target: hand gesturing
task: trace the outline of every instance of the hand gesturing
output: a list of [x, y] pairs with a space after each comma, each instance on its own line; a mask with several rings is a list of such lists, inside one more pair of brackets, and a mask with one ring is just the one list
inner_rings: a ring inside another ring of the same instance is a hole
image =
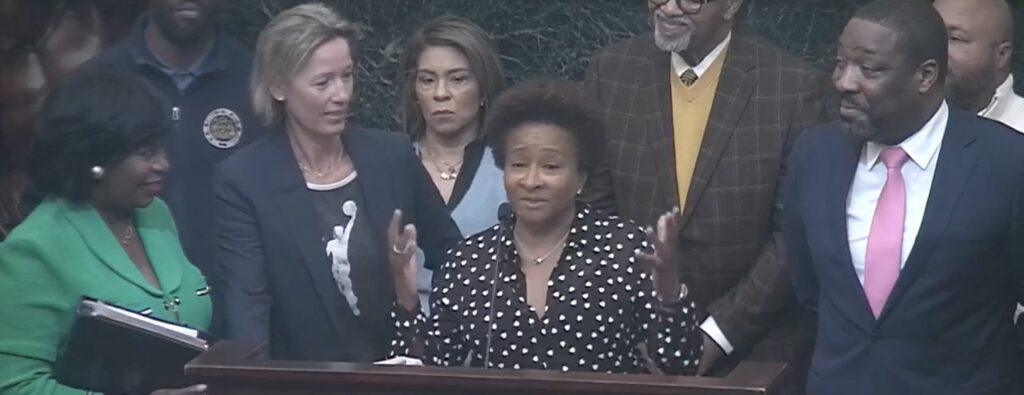
[[389, 248], [388, 255], [394, 288], [396, 295], [396, 301], [404, 308], [409, 311], [415, 310], [417, 303], [417, 291], [416, 287], [417, 269], [413, 258], [417, 249], [416, 244], [417, 232], [413, 223], [401, 227], [402, 217], [402, 211], [396, 209], [389, 224], [387, 232], [387, 239]]
[[678, 250], [680, 241], [679, 236], [681, 224], [681, 214], [678, 208], [674, 208], [659, 217], [655, 228], [648, 226], [645, 230], [652, 251], [643, 251], [638, 254], [638, 259], [652, 275], [652, 279], [660, 300], [667, 302], [677, 301], [680, 296], [682, 287], [679, 278]]

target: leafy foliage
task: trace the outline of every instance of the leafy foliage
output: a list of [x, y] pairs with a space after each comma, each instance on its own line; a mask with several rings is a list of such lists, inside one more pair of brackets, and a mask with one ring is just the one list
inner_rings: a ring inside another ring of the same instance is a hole
[[[326, 0], [322, 2], [331, 6], [347, 18], [366, 25], [368, 34], [364, 42], [357, 85], [356, 122], [368, 126], [397, 129], [396, 79], [399, 59], [406, 37], [420, 24], [435, 17], [450, 13], [468, 18], [490, 32], [499, 46], [509, 82], [515, 82], [534, 77], [560, 77], [575, 80], [581, 79], [590, 55], [599, 48], [647, 29], [648, 14], [643, 0]], [[823, 70], [830, 69], [835, 42], [848, 17], [868, 0], [746, 0], [741, 16], [743, 25], [764, 36]], [[231, 2], [223, 24], [231, 34], [250, 46], [271, 16], [285, 9], [306, 2], [302, 0], [237, 0]], [[1018, 26], [1016, 70], [1018, 77], [1018, 90], [1024, 89], [1024, 66], [1019, 55], [1024, 41], [1024, 26]]]

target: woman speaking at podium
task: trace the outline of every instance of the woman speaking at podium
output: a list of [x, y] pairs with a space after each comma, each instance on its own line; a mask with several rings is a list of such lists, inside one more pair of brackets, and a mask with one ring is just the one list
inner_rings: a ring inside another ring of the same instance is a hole
[[637, 346], [645, 342], [657, 367], [669, 374], [693, 374], [701, 352], [701, 339], [692, 302], [686, 297], [686, 287], [680, 284], [673, 243], [662, 242], [677, 238], [678, 211], [661, 216], [656, 229], [644, 230], [627, 221], [589, 208], [576, 199], [603, 150], [602, 123], [569, 83], [535, 82], [515, 87], [498, 98], [485, 126], [498, 168], [502, 168], [511, 213], [495, 227], [469, 237], [449, 252], [435, 276], [431, 297], [431, 317], [416, 313], [415, 266], [401, 259], [391, 259], [398, 305], [394, 310], [397, 334], [392, 354], [420, 356], [428, 365], [461, 366], [469, 359], [473, 367], [628, 373], [644, 373], [649, 370]]

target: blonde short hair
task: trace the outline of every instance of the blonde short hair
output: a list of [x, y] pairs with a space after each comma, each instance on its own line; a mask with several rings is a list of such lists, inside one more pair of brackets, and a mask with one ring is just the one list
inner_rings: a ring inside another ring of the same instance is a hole
[[316, 49], [326, 42], [339, 38], [345, 39], [351, 49], [354, 61], [356, 59], [358, 42], [363, 37], [363, 30], [360, 25], [347, 21], [325, 5], [313, 3], [301, 5], [288, 9], [272, 19], [259, 35], [256, 45], [251, 80], [251, 98], [254, 111], [268, 125], [276, 125], [283, 121], [285, 114], [284, 105], [272, 97], [270, 89], [273, 85], [289, 80], [303, 67]]

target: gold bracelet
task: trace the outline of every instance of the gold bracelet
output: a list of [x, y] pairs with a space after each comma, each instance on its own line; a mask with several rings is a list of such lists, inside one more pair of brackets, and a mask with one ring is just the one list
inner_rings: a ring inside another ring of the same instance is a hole
[[657, 298], [659, 303], [662, 305], [668, 305], [670, 306], [678, 303], [685, 299], [688, 294], [688, 289], [686, 284], [680, 284], [680, 291], [676, 299], [672, 301], [667, 301], [662, 299], [660, 293]]

